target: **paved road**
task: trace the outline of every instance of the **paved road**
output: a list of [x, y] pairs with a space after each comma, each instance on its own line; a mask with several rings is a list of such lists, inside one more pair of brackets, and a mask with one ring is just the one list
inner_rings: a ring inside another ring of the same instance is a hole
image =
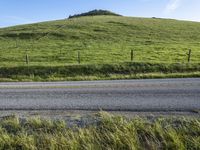
[[108, 81], [100, 81], [68, 82], [52, 82], [40, 83], [42, 82], [34, 83], [0, 83], [0, 110], [96, 110], [103, 109], [101, 110], [130, 111], [185, 111], [200, 110], [200, 78], [198, 79], [173, 79], [139, 80], [130, 80]]

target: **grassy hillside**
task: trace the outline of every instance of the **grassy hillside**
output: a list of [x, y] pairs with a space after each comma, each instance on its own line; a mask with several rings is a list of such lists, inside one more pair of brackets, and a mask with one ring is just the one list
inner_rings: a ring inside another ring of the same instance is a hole
[[198, 66], [200, 61], [200, 23], [165, 19], [149, 18], [136, 18], [116, 16], [87, 16], [89, 17], [84, 17], [62, 20], [12, 27], [0, 29], [0, 69], [5, 68], [21, 67], [26, 66], [26, 56], [28, 53], [29, 65], [29, 69], [33, 66], [58, 67], [78, 64], [78, 52], [79, 54], [81, 65], [115, 64], [131, 62], [131, 50], [133, 50], [133, 61], [139, 63], [173, 64], [176, 63], [182, 64], [187, 62], [187, 57], [188, 49], [192, 49], [191, 64], [197, 66], [195, 71], [200, 71]]

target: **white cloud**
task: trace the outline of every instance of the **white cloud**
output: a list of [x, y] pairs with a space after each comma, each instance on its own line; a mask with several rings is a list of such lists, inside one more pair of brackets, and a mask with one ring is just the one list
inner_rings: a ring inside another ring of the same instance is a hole
[[165, 9], [165, 13], [168, 14], [169, 14], [177, 10], [180, 6], [183, 0], [170, 0]]

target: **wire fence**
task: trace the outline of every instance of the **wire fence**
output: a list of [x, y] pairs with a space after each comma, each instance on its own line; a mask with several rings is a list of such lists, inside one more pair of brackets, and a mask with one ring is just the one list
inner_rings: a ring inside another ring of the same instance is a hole
[[21, 50], [21, 48], [13, 50], [9, 50], [2, 55], [0, 55], [0, 63], [6, 65], [7, 62], [10, 66], [19, 65], [56, 65], [79, 64], [92, 64], [111, 63], [134, 62], [169, 63], [200, 63], [200, 51], [193, 51], [192, 49], [188, 49], [176, 51], [172, 50], [167, 52], [160, 51], [150, 52], [143, 50], [132, 49], [128, 50], [123, 50], [118, 49], [109, 51], [109, 50], [72, 50], [63, 48], [59, 48], [55, 47], [55, 48], [47, 51], [42, 49], [31, 50], [25, 49], [27, 50]]
[[132, 45], [124, 45], [113, 47], [114, 43], [105, 46], [101, 45], [98, 47], [91, 46], [85, 42], [84, 43], [72, 43], [56, 42], [46, 43], [40, 40], [49, 37], [46, 34], [44, 37], [37, 40], [30, 39], [29, 42], [22, 40], [5, 40], [7, 39], [0, 40], [1, 47], [0, 48], [0, 66], [9, 66], [32, 65], [57, 65], [80, 64], [89, 64], [110, 63], [133, 62], [145, 62], [168, 63], [200, 63], [200, 51], [195, 47], [192, 49], [184, 47], [179, 48], [169, 47], [163, 47], [155, 48], [146, 46], [144, 47], [139, 47]]

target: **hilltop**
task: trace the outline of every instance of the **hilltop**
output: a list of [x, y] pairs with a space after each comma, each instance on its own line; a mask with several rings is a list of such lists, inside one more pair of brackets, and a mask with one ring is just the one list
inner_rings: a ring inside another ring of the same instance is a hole
[[[0, 76], [3, 78], [10, 78], [17, 75], [15, 68], [23, 77], [30, 74], [36, 76], [38, 72], [37, 68], [40, 68], [40, 76], [45, 75], [44, 79], [50, 76], [66, 76], [65, 71], [58, 71], [60, 67], [69, 66], [72, 68], [80, 62], [83, 68], [91, 68], [90, 73], [85, 69], [81, 71], [79, 67], [78, 73], [71, 76], [93, 75], [96, 76], [102, 75], [117, 74], [147, 73], [158, 72], [176, 72], [199, 71], [200, 53], [199, 49], [200, 45], [200, 23], [196, 22], [182, 21], [169, 19], [147, 18], [141, 18], [105, 15], [95, 16], [75, 17], [75, 18], [24, 25], [0, 29], [0, 70]], [[192, 49], [191, 61], [189, 67], [187, 64], [187, 57], [188, 49]], [[19, 68], [26, 72], [26, 54], [29, 58], [28, 66], [30, 72], [26, 73], [21, 73]], [[174, 66], [174, 70], [170, 68], [171, 64], [180, 64], [179, 67]], [[131, 64], [131, 50], [133, 50], [133, 61]], [[101, 68], [105, 64], [106, 71], [102, 71]], [[158, 67], [154, 68], [154, 64], [162, 67]], [[33, 67], [35, 71], [31, 72], [31, 67]], [[54, 72], [50, 69], [54, 67]], [[72, 72], [76, 72], [75, 68]], [[10, 73], [10, 77], [6, 75]], [[47, 69], [42, 69], [43, 66]], [[112, 67], [114, 63], [116, 66]], [[11, 71], [9, 72], [9, 67]]]
[[73, 18], [81, 17], [86, 16], [97, 16], [101, 15], [114, 16], [122, 16], [120, 15], [115, 13], [107, 10], [94, 10], [84, 13], [74, 15], [70, 16], [72, 15], [69, 16], [70, 19]]

